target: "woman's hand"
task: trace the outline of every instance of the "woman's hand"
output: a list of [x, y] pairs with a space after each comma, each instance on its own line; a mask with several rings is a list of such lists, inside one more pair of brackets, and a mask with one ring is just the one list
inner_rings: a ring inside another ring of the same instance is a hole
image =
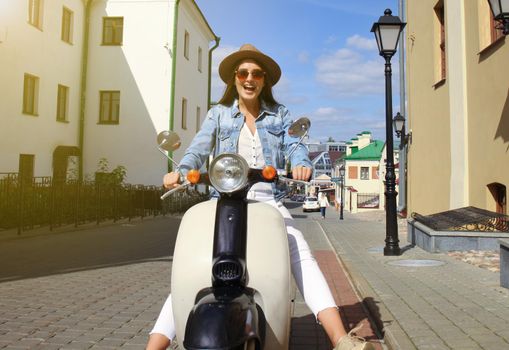
[[308, 181], [311, 176], [312, 172], [311, 168], [301, 166], [297, 166], [292, 169], [292, 178], [296, 180], [307, 181]]
[[171, 189], [177, 187], [180, 182], [180, 173], [178, 172], [171, 172], [164, 175], [163, 180], [163, 186], [167, 189]]

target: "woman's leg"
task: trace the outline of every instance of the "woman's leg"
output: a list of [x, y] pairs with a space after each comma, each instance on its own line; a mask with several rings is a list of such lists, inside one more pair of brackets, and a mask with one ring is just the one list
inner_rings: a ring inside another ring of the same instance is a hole
[[169, 294], [161, 310], [157, 320], [151, 332], [146, 348], [146, 350], [164, 350], [169, 346], [171, 342], [170, 340], [174, 338], [176, 334], [173, 314], [172, 307], [171, 294]]
[[292, 272], [297, 285], [308, 306], [322, 324], [332, 344], [336, 344], [340, 338], [346, 335], [346, 331], [341, 320], [336, 304], [326, 281], [303, 236], [301, 231], [294, 226], [294, 221], [287, 209], [280, 203], [274, 203], [279, 211], [280, 211], [284, 218], [288, 234]]

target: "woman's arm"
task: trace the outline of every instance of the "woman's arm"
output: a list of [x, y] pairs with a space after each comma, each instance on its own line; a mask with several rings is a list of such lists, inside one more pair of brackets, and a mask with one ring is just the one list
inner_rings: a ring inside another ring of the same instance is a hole
[[206, 117], [199, 131], [193, 139], [190, 145], [186, 150], [184, 155], [179, 164], [182, 174], [185, 175], [190, 169], [200, 169], [211, 153], [215, 145], [216, 136], [219, 114], [216, 108], [211, 108], [208, 112]]

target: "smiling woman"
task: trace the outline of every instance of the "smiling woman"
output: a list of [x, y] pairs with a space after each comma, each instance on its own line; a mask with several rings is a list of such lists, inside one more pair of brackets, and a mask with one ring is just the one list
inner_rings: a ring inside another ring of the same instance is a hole
[[[213, 53], [214, 64], [218, 65], [224, 57], [245, 41], [252, 42], [270, 52], [284, 70], [281, 80], [274, 88], [274, 96], [285, 103], [295, 115], [308, 115], [314, 127], [310, 132], [310, 139], [326, 142], [328, 135], [337, 140], [348, 140], [356, 135], [361, 125], [368, 126], [377, 140], [384, 136], [384, 124], [379, 122], [379, 111], [384, 109], [383, 80], [375, 41], [369, 30], [372, 24], [387, 7], [394, 9], [398, 7], [398, 0], [365, 0], [361, 1], [313, 0], [246, 0], [241, 2], [234, 0], [196, 0], [212, 27], [221, 35], [221, 44]], [[212, 100], [217, 101], [222, 95], [224, 86], [219, 76], [213, 77]], [[250, 18], [246, 25], [239, 25], [237, 21], [224, 21], [224, 13], [233, 8], [236, 15]], [[263, 25], [259, 25], [252, 9], [263, 9]], [[398, 95], [396, 83], [394, 97]]]
[[[273, 59], [249, 44], [245, 44], [237, 51], [225, 57], [219, 66], [219, 76], [227, 85], [224, 93], [218, 104], [211, 108], [200, 130], [191, 143], [179, 165], [178, 170], [165, 175], [163, 181], [165, 188], [173, 188], [177, 186], [181, 178], [193, 169], [200, 169], [212, 153], [216, 159], [225, 153], [234, 153], [243, 157], [250, 168], [262, 168], [269, 165], [281, 170], [286, 168], [286, 158], [292, 166], [292, 179], [307, 181], [311, 176], [311, 165], [307, 148], [298, 141], [298, 137], [288, 137], [288, 131], [293, 121], [287, 108], [276, 101], [272, 94], [272, 86], [278, 82], [281, 76], [280, 67]], [[359, 341], [351, 335], [346, 333], [334, 300], [326, 281], [316, 262], [302, 233], [296, 227], [290, 214], [280, 201], [286, 194], [286, 189], [281, 189], [273, 183], [261, 182], [252, 185], [247, 195], [247, 199], [263, 202], [276, 208], [283, 218], [288, 236], [290, 259], [296, 283], [307, 304], [324, 328], [335, 349], [373, 349], [368, 343]], [[176, 335], [172, 299], [169, 295], [151, 334], [147, 349], [165, 349]]]

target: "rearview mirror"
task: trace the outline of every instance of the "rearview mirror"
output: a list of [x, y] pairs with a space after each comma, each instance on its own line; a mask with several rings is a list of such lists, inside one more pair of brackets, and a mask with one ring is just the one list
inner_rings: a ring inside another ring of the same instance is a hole
[[306, 117], [301, 117], [293, 123], [292, 124], [289, 128], [288, 133], [291, 137], [301, 137], [305, 135], [308, 131], [310, 127], [310, 120]]
[[157, 141], [159, 148], [161, 148], [169, 152], [172, 152], [178, 149], [181, 145], [181, 141], [179, 135], [175, 132], [166, 130], [161, 132], [157, 135]]

